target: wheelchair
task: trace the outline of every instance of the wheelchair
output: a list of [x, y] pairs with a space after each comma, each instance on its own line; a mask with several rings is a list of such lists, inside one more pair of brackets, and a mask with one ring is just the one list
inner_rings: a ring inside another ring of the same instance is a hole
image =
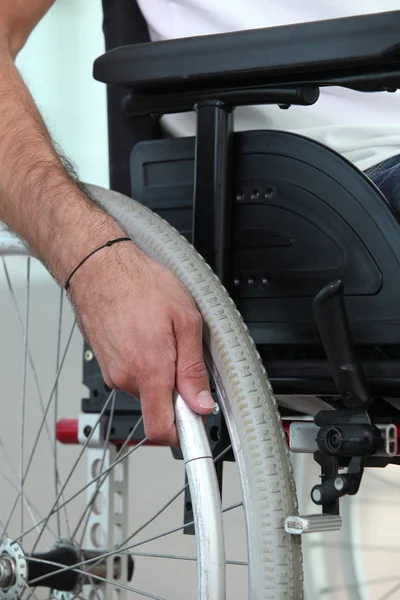
[[[302, 553], [313, 533], [319, 538], [340, 529], [348, 497], [357, 494], [368, 470], [400, 464], [400, 345], [400, 289], [395, 275], [400, 273], [400, 220], [374, 184], [344, 157], [313, 140], [289, 132], [263, 130], [235, 133], [233, 127], [236, 106], [272, 104], [289, 111], [292, 105], [310, 106], [317, 103], [321, 86], [341, 86], [361, 92], [391, 92], [400, 88], [400, 11], [250, 31], [150, 43], [146, 26], [135, 2], [128, 1], [125, 13], [105, 7], [106, 53], [94, 62], [94, 78], [108, 85], [111, 192], [89, 185], [91, 195], [123, 225], [129, 235], [149, 254], [173, 270], [192, 293], [204, 320], [204, 352], [217, 405], [205, 424], [176, 396], [175, 407], [181, 448], [171, 450], [176, 463], [185, 462], [186, 482], [155, 518], [177, 498], [184, 498], [184, 525], [166, 532], [184, 531], [197, 548], [197, 599], [301, 600], [304, 596]], [[152, 519], [124, 539], [131, 505], [127, 496], [127, 457], [145, 442], [139, 402], [121, 392], [107, 390], [91, 349], [85, 346], [83, 383], [90, 389], [78, 420], [60, 419], [55, 432], [59, 443], [82, 444], [89, 456], [88, 506], [75, 531], [85, 524], [79, 546], [60, 544], [47, 555], [23, 555], [21, 534], [3, 552], [19, 555], [17, 582], [27, 563], [37, 565], [26, 580], [29, 584], [52, 587], [52, 598], [107, 598], [113, 589], [121, 600], [129, 596], [160, 598], [131, 585], [141, 546], [166, 534], [131, 543]], [[224, 537], [231, 542], [222, 518], [239, 508], [243, 510], [247, 557], [242, 561], [226, 560]], [[197, 122], [196, 137], [176, 139], [166, 136], [160, 124], [161, 115], [195, 110]], [[289, 451], [295, 456], [312, 456], [317, 472], [313, 481], [303, 473], [297, 488], [310, 497], [313, 514], [299, 514]], [[235, 463], [240, 476], [240, 502], [223, 506], [223, 471]], [[341, 537], [338, 551], [353, 573], [346, 597], [361, 600], [371, 597], [355, 578], [354, 553], [347, 553]], [[226, 570], [233, 564], [249, 567], [244, 589], [226, 586]], [[0, 596], [17, 598], [16, 583], [3, 587], [7, 564], [0, 563]], [[306, 590], [308, 600], [334, 594], [336, 589]], [[394, 597], [399, 587], [395, 577], [385, 598]], [[324, 568], [339, 578], [334, 558]], [[151, 555], [192, 561], [188, 556]], [[104, 508], [94, 502], [101, 492]]]
[[[285, 528], [293, 535], [312, 530], [323, 531], [339, 524], [339, 498], [357, 493], [365, 468], [399, 464], [397, 445], [399, 414], [399, 292], [395, 275], [399, 267], [399, 219], [380, 192], [362, 172], [332, 150], [306, 138], [282, 131], [252, 131], [233, 133], [234, 108], [242, 105], [275, 104], [286, 110], [292, 105], [311, 106], [317, 101], [321, 86], [341, 86], [361, 92], [394, 92], [400, 85], [400, 49], [397, 28], [400, 12], [321, 22], [146, 44], [130, 44], [110, 50], [94, 63], [94, 77], [109, 85], [109, 102], [120, 102], [125, 117], [143, 138], [134, 140], [124, 174], [114, 145], [124, 132], [111, 130], [111, 160], [112, 184], [118, 192], [128, 183], [130, 196], [165, 219], [191, 243], [213, 269], [237, 305], [260, 354], [276, 397], [291, 451], [312, 453], [321, 470], [321, 482], [309, 490], [321, 514], [287, 519]], [[198, 130], [194, 138], [165, 139], [157, 121], [162, 114], [195, 110]], [[289, 577], [286, 592], [258, 593], [253, 597], [301, 597]]]

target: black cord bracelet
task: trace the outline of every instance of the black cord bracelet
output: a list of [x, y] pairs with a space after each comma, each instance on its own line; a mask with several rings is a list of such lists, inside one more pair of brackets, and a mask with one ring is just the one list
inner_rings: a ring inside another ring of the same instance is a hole
[[131, 237], [121, 237], [109, 241], [94, 250], [81, 261], [70, 274], [64, 285], [64, 289], [67, 290], [70, 286], [70, 281], [73, 276], [78, 270], [89, 258], [100, 250], [106, 247], [109, 247], [117, 243], [127, 241], [131, 241]]

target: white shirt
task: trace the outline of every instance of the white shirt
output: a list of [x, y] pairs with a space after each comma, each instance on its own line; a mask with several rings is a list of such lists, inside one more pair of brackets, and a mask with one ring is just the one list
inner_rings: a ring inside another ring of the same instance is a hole
[[[311, 137], [338, 151], [364, 170], [390, 157], [400, 153], [400, 92], [366, 94], [342, 88], [321, 88], [321, 96], [317, 103], [310, 107], [293, 106], [288, 110], [284, 111], [275, 106], [240, 107], [235, 110], [235, 130], [270, 129], [288, 130]], [[400, 10], [400, 0], [137, 0], [147, 21], [151, 37], [153, 41], [275, 26], [396, 10]], [[164, 124], [176, 136], [195, 135], [195, 118], [193, 113], [164, 116]]]

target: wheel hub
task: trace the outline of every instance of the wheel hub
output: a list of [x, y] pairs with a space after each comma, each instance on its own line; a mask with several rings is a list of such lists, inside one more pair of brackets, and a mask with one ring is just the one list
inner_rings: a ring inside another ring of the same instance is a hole
[[55, 546], [47, 553], [34, 554], [28, 557], [28, 573], [27, 580], [28, 584], [38, 585], [40, 587], [49, 587], [54, 591], [63, 592], [71, 592], [75, 593], [81, 588], [81, 574], [76, 572], [72, 567], [80, 563], [82, 557], [77, 544], [70, 540], [59, 540]]
[[27, 576], [27, 566], [25, 556], [22, 549], [19, 544], [8, 538], [3, 538], [0, 543], [0, 600], [16, 600], [21, 596], [27, 584], [26, 580]]
[[60, 600], [66, 600], [71, 597], [80, 589], [81, 581], [81, 576], [72, 569], [63, 569], [63, 567], [72, 567], [80, 561], [81, 557], [76, 544], [61, 539], [52, 550], [45, 554], [25, 555], [20, 545], [5, 537], [0, 540], [0, 600], [18, 600], [32, 581], [38, 580], [37, 585], [41, 587], [48, 587], [52, 588], [51, 596]]

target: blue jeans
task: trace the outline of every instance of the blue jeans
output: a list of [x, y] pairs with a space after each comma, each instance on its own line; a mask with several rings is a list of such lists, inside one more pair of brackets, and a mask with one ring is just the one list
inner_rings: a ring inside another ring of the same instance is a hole
[[399, 217], [400, 215], [400, 154], [366, 171], [366, 174], [380, 190], [386, 198]]

